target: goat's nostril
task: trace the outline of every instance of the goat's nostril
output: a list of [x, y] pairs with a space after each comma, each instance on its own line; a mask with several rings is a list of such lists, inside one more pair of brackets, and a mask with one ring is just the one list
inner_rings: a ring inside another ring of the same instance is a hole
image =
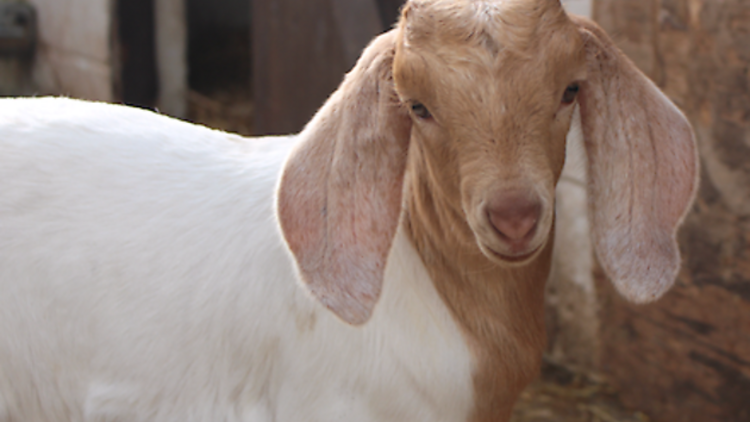
[[503, 240], [509, 241], [515, 243], [529, 241], [534, 234], [541, 214], [541, 205], [540, 200], [529, 198], [529, 196], [521, 193], [513, 192], [498, 195], [488, 204], [487, 213], [491, 223]]

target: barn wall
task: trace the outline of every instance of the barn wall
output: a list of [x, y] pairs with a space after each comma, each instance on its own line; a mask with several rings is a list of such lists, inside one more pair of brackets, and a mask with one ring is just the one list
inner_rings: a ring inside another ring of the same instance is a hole
[[[32, 68], [32, 76], [37, 94], [65, 95], [78, 98], [111, 102], [120, 101], [114, 87], [118, 85], [117, 43], [114, 39], [114, 0], [27, 0], [37, 9], [38, 23], [38, 45]], [[186, 111], [187, 68], [185, 56], [186, 48], [186, 33], [184, 0], [155, 0], [156, 35], [156, 55], [160, 90], [156, 105], [162, 112], [183, 118]]]
[[336, 89], [346, 72], [352, 67], [362, 50], [372, 38], [384, 29], [376, 0], [255, 0], [253, 4], [253, 36], [255, 115], [255, 129], [257, 134], [284, 134], [297, 132], [307, 123], [329, 95]]
[[655, 421], [732, 422], [750, 421], [750, 2], [742, 0], [595, 0], [595, 18], [613, 37], [616, 43], [686, 112], [695, 128], [700, 152], [703, 178], [697, 201], [679, 238], [685, 264], [675, 288], [657, 303], [641, 308], [624, 303], [599, 274], [602, 357], [601, 367], [619, 387], [626, 402], [650, 413]]
[[37, 9], [39, 38], [33, 71], [33, 78], [40, 92], [69, 95], [77, 97], [106, 101], [113, 101], [113, 90], [112, 83], [113, 75], [110, 39], [112, 17], [110, 0], [28, 0]]

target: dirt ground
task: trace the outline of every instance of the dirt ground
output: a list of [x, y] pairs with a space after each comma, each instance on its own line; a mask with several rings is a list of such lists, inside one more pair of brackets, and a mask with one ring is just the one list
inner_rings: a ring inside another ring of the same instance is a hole
[[193, 122], [205, 125], [209, 127], [248, 136], [253, 134], [253, 113], [254, 109], [248, 89], [233, 89], [213, 90], [208, 95], [191, 90], [188, 95], [188, 119]]
[[564, 368], [550, 363], [544, 363], [540, 378], [523, 392], [517, 405], [511, 422], [650, 422], [651, 420], [643, 413], [625, 408], [618, 402], [616, 392], [603, 381], [571, 372]]

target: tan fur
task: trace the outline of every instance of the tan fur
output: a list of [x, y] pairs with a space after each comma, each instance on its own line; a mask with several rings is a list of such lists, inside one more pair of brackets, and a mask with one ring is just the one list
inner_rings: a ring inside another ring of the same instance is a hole
[[[279, 192], [279, 219], [303, 278], [317, 298], [348, 323], [366, 322], [379, 294], [383, 268], [403, 202], [402, 226], [418, 251], [441, 296], [461, 327], [474, 354], [474, 422], [507, 421], [518, 394], [536, 374], [544, 345], [543, 292], [550, 265], [554, 219], [555, 188], [564, 162], [565, 139], [575, 105], [560, 102], [567, 86], [577, 82], [588, 155], [595, 246], [606, 270], [625, 297], [640, 302], [660, 296], [672, 283], [679, 261], [674, 235], [695, 194], [698, 168], [691, 128], [680, 112], [618, 51], [598, 27], [585, 19], [570, 20], [557, 0], [409, 0], [403, 10], [399, 26], [369, 46], [359, 63], [302, 134], [305, 140], [286, 165]], [[487, 203], [502, 201], [506, 192], [524, 192], [541, 202], [541, 212], [534, 234], [522, 254], [511, 249], [488, 220]], [[431, 118], [406, 117], [406, 110], [421, 103], [431, 112]]]

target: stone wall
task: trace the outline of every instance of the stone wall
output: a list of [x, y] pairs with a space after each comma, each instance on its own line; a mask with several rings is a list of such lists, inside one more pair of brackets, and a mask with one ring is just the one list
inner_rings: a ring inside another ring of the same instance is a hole
[[697, 201], [680, 235], [684, 264], [675, 288], [657, 303], [638, 307], [624, 303], [599, 273], [597, 285], [600, 311], [601, 368], [618, 387], [626, 403], [648, 412], [654, 421], [711, 422], [733, 422], [750, 421], [750, 2], [743, 0], [594, 0], [594, 17], [608, 32], [619, 46], [686, 112], [696, 131], [702, 166], [702, 182]]

